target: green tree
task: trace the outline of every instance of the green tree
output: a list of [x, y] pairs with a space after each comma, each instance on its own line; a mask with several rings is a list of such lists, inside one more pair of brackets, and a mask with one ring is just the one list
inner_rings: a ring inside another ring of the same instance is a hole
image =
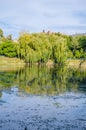
[[67, 44], [65, 39], [61, 38], [62, 39], [58, 39], [54, 45], [53, 48], [53, 58], [56, 64], [57, 63], [60, 65], [64, 65], [66, 63], [67, 57]]
[[20, 36], [18, 40], [19, 46], [18, 48], [19, 56], [20, 59], [25, 59], [27, 57], [28, 49], [28, 45], [30, 42], [30, 34], [26, 33], [25, 33], [21, 35]]
[[82, 36], [79, 38], [79, 42], [80, 46], [84, 51], [85, 53], [86, 51], [86, 36]]
[[3, 31], [4, 30], [0, 29], [0, 38], [4, 37], [3, 36]]
[[12, 41], [12, 34], [9, 34], [6, 39], [9, 41]]
[[8, 57], [16, 57], [17, 56], [16, 47], [15, 49], [15, 44], [12, 42], [3, 42], [5, 43], [0, 44], [0, 55], [4, 55]]

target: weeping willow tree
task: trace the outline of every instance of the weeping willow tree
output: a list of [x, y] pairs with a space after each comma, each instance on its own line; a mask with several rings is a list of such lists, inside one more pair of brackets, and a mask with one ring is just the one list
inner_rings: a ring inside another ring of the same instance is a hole
[[58, 63], [58, 65], [65, 65], [67, 58], [67, 44], [66, 39], [62, 38], [58, 39], [57, 39], [53, 46], [53, 52], [52, 50], [53, 55], [52, 53], [54, 61], [56, 63]]
[[24, 62], [30, 63], [34, 63], [36, 62], [41, 63], [45, 63], [50, 59], [52, 58], [54, 61], [54, 62], [60, 64], [58, 65], [62, 65], [65, 64], [67, 57], [66, 52], [67, 54], [67, 43], [66, 38], [54, 34], [53, 36], [53, 34], [49, 36], [46, 34], [33, 34], [31, 35], [27, 33], [23, 33], [25, 34], [22, 34], [19, 38], [18, 56], [21, 58], [19, 59], [23, 59], [26, 61]]
[[50, 56], [52, 52], [52, 46], [49, 42], [48, 37], [46, 34], [42, 34], [40, 33], [38, 34], [32, 34], [31, 42], [30, 42], [29, 46], [33, 51], [32, 56], [33, 54], [33, 60], [34, 58], [35, 62], [42, 63], [46, 63], [50, 57]]
[[18, 40], [19, 45], [18, 46], [17, 50], [19, 58], [22, 59], [26, 59], [28, 52], [28, 45], [30, 42], [30, 36], [31, 38], [30, 34], [26, 33], [22, 33], [24, 34], [21, 34]]

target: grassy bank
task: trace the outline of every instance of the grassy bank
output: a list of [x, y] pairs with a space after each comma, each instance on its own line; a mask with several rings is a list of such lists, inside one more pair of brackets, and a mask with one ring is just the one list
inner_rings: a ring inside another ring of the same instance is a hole
[[0, 70], [4, 70], [8, 69], [12, 70], [10, 69], [14, 70], [18, 68], [23, 67], [25, 66], [25, 62], [24, 61], [17, 58], [10, 58], [2, 56], [0, 56]]
[[86, 60], [83, 60], [78, 59], [74, 60], [68, 60], [68, 66], [74, 68], [78, 68], [86, 70]]
[[[0, 70], [6, 67], [9, 68], [13, 68], [24, 67], [25, 66], [25, 62], [24, 61], [17, 58], [7, 58], [9, 57], [0, 56]], [[75, 60], [68, 60], [67, 62], [67, 66], [75, 68], [81, 68], [86, 69], [86, 60], [81, 60], [77, 59]], [[46, 63], [46, 65], [51, 67], [52, 66], [55, 64], [50, 60]]]

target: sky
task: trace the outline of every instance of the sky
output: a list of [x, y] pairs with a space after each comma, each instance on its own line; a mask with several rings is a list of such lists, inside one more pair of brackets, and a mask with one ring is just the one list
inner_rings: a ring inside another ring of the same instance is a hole
[[59, 32], [67, 34], [84, 33], [86, 33], [86, 0], [0, 0], [0, 28], [4, 31], [4, 35], [8, 36], [6, 35], [12, 34], [13, 38], [17, 38], [22, 31], [28, 31], [29, 33], [38, 32], [42, 32], [42, 30], [54, 32]]

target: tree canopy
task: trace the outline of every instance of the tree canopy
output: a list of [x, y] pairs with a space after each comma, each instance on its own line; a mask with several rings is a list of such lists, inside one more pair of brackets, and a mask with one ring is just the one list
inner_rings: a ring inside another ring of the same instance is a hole
[[12, 36], [10, 33], [6, 38], [3, 34], [3, 30], [1, 28], [0, 31], [0, 55], [3, 55], [9, 57], [17, 57], [21, 59], [25, 60], [26, 63], [45, 63], [49, 60], [53, 60], [54, 62], [60, 64], [58, 65], [62, 65], [65, 64], [67, 59], [72, 58], [86, 58], [86, 35], [76, 35], [72, 36], [59, 33], [47, 32], [37, 33], [33, 33], [31, 34], [27, 32], [22, 33], [18, 38], [19, 39], [15, 42], [12, 38]]

